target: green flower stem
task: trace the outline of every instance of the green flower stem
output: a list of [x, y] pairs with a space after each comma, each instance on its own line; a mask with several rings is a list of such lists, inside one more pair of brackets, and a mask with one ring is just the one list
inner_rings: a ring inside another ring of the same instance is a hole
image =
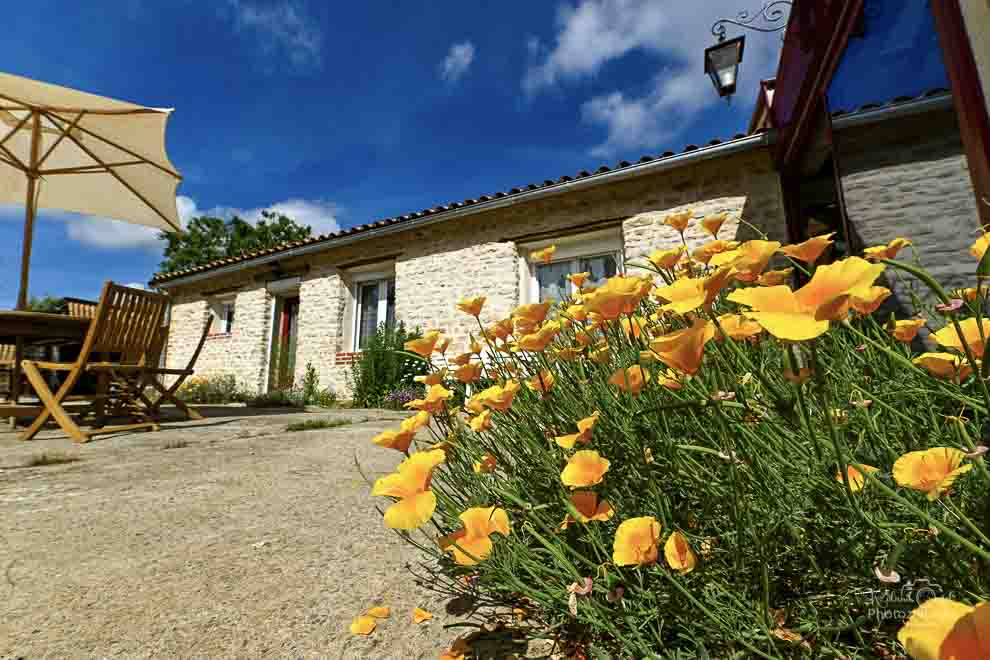
[[948, 510], [960, 520], [973, 532], [978, 536], [983, 543], [990, 547], [990, 540], [969, 517], [965, 515], [963, 511], [954, 503], [950, 497], [945, 497], [941, 502]]
[[[819, 461], [822, 460], [823, 454], [817, 435], [811, 427], [807, 406], [804, 396], [802, 383], [794, 383], [793, 386], [795, 390], [800, 419], [804, 428], [812, 441], [815, 456]], [[791, 348], [787, 347], [784, 352], [787, 367], [792, 373], [797, 374], [798, 370]]]

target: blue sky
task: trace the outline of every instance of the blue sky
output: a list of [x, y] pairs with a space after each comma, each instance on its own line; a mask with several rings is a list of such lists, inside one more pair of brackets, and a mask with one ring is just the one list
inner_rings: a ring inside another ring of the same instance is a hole
[[[702, 50], [713, 41], [709, 31], [713, 19], [736, 14], [737, 0], [547, 0], [540, 2], [390, 2], [332, 3], [321, 0], [112, 0], [71, 3], [39, 0], [7, 6], [5, 17], [12, 27], [4, 44], [4, 71], [151, 106], [176, 108], [167, 135], [168, 154], [186, 178], [179, 189], [179, 208], [184, 217], [206, 212], [257, 217], [263, 208], [276, 208], [324, 232], [512, 187], [744, 131], [755, 99], [758, 78], [774, 75], [780, 35], [748, 34], [739, 92], [730, 106], [718, 99], [702, 69]], [[36, 226], [31, 293], [94, 297], [104, 279], [144, 283], [157, 269], [161, 248], [151, 231], [106, 220], [42, 212]], [[0, 280], [0, 306], [13, 306], [20, 258], [22, 210], [6, 209], [0, 216], [0, 259], [7, 276]]]

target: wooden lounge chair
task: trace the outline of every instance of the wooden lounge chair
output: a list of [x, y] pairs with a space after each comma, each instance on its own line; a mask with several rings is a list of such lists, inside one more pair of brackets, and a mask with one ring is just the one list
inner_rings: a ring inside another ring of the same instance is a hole
[[[213, 323], [213, 315], [209, 314], [207, 318], [200, 338], [185, 368], [167, 368], [159, 366], [162, 353], [167, 345], [168, 327], [161, 328], [159, 340], [156, 344], [156, 350], [149, 354], [148, 366], [142, 371], [144, 382], [158, 391], [159, 397], [155, 402], [148, 401], [150, 414], [157, 419], [160, 407], [164, 403], [171, 403], [191, 420], [202, 420], [203, 416], [176, 396], [177, 392], [185, 380], [194, 373], [194, 368]], [[162, 376], [177, 376], [170, 386], [166, 387], [161, 381]]]
[[62, 299], [65, 301], [67, 314], [70, 316], [82, 318], [93, 318], [99, 303], [92, 301], [83, 299], [68, 297]]
[[[157, 340], [170, 300], [161, 294], [130, 288], [107, 282], [104, 287], [88, 331], [77, 359], [71, 363], [23, 360], [21, 364], [24, 372], [45, 408], [20, 437], [26, 441], [33, 438], [49, 418], [53, 418], [72, 439], [78, 442], [87, 442], [92, 435], [145, 428], [158, 429], [157, 424], [142, 407], [134, 407], [132, 412], [139, 422], [83, 431], [68, 413], [62, 405], [83, 373], [99, 373], [105, 385], [110, 380], [126, 381], [122, 374], [134, 373], [139, 374], [148, 366], [147, 359]], [[41, 373], [41, 369], [69, 372], [57, 392], [53, 393]], [[93, 396], [98, 420], [102, 423], [102, 406], [109, 397], [104, 385], [99, 393]], [[118, 400], [131, 397], [133, 393], [125, 388], [117, 394]]]

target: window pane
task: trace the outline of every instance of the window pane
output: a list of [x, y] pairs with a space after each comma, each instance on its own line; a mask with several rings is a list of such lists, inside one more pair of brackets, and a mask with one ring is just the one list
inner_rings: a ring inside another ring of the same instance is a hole
[[586, 286], [598, 286], [603, 285], [606, 279], [616, 275], [617, 271], [617, 263], [614, 255], [605, 255], [596, 257], [582, 258], [580, 261], [580, 268], [579, 272], [589, 272], [590, 274], [585, 283]]
[[544, 302], [548, 300], [561, 300], [567, 296], [568, 290], [568, 284], [567, 275], [571, 273], [572, 262], [561, 262], [550, 264], [536, 265], [536, 276], [539, 287], [539, 302]]
[[395, 304], [396, 296], [395, 279], [390, 279], [386, 281], [387, 291], [386, 314], [386, 318], [385, 323], [390, 327], [394, 326], [395, 322]]
[[375, 283], [361, 285], [359, 296], [358, 347], [362, 349], [366, 347], [369, 339], [375, 334], [378, 323], [379, 284]]
[[231, 333], [232, 331], [234, 320], [234, 312], [235, 312], [233, 304], [225, 304], [224, 307], [225, 316], [224, 331], [227, 333]]

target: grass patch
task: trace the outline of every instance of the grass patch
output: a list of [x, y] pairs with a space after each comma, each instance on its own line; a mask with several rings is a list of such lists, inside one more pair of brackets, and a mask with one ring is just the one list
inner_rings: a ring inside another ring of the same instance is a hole
[[172, 439], [166, 441], [161, 447], [161, 449], [166, 450], [171, 449], [184, 448], [188, 446], [188, 441], [184, 439]]
[[289, 432], [304, 431], [324, 429], [330, 429], [350, 425], [354, 423], [351, 419], [337, 419], [335, 420], [308, 420], [292, 423], [286, 426], [285, 430]]
[[29, 458], [25, 463], [25, 467], [38, 467], [64, 464], [74, 462], [81, 460], [78, 456], [71, 455], [60, 452], [43, 452]]

